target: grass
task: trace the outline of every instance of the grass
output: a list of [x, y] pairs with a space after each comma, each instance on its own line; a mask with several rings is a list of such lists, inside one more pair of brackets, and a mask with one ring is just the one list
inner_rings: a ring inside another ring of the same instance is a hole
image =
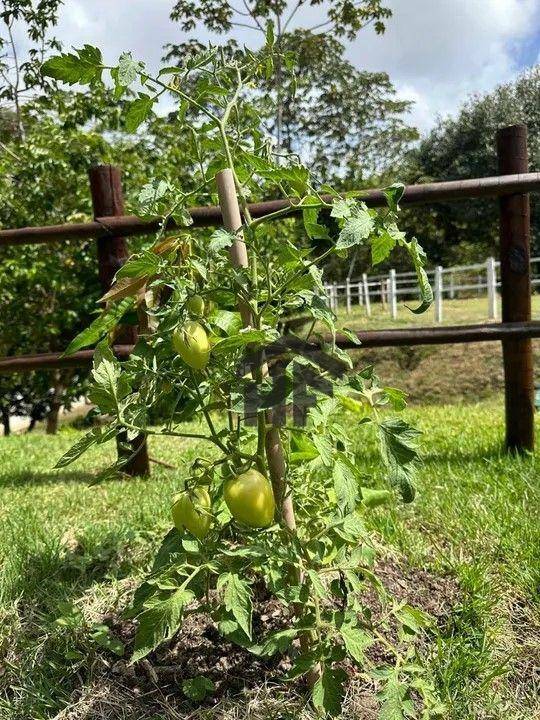
[[[504, 381], [501, 342], [483, 342], [462, 344], [365, 349], [352, 353], [359, 365], [373, 363], [384, 381], [407, 391], [413, 404], [420, 403], [476, 402], [480, 399], [496, 398], [504, 388]], [[342, 304], [339, 309], [338, 325], [357, 330], [419, 326], [430, 326], [435, 324], [431, 310], [421, 315], [414, 315], [400, 303], [397, 320], [392, 321], [387, 310], [383, 310], [379, 302], [372, 305], [372, 316], [367, 318], [363, 307], [353, 305], [351, 314], [347, 315]], [[487, 299], [482, 297], [456, 300], [445, 300], [443, 324], [452, 325], [479, 323], [487, 322]], [[540, 340], [532, 340], [536, 381], [540, 383]], [[540, 295], [532, 295], [532, 318], [540, 318]]]
[[[128, 686], [116, 675], [119, 660], [106, 648], [98, 627], [125, 606], [169, 524], [169, 501], [182, 473], [154, 466], [152, 480], [115, 481], [89, 488], [88, 482], [114, 451], [92, 451], [70, 471], [51, 471], [51, 464], [80, 434], [67, 426], [54, 439], [43, 435], [15, 435], [1, 440], [0, 574], [0, 717], [4, 720], [168, 719], [311, 718], [293, 696], [284, 701], [274, 687], [263, 686], [204, 711], [185, 714], [170, 696], [148, 702], [137, 687]], [[455, 585], [450, 607], [441, 614], [429, 647], [429, 660], [439, 693], [448, 706], [447, 720], [530, 720], [540, 714], [540, 688], [533, 669], [540, 664], [540, 624], [537, 616], [540, 581], [539, 465], [536, 457], [510, 458], [499, 451], [504, 426], [500, 398], [473, 405], [422, 406], [406, 412], [426, 433], [426, 452], [418, 483], [419, 493], [415, 504], [370, 514], [371, 529], [387, 544], [389, 555], [406, 560], [413, 573], [399, 578], [407, 597], [416, 594], [413, 579], [421, 572], [430, 583], [449, 582]], [[151, 454], [178, 466], [195, 458], [199, 445], [151, 438]], [[359, 462], [379, 480], [374, 440], [359, 429]], [[345, 717], [358, 720], [372, 717], [352, 688]]]
[[[346, 314], [344, 301], [340, 298], [339, 315], [341, 323], [348, 327], [365, 330], [397, 327], [426, 326], [435, 325], [434, 311], [433, 307], [426, 312], [418, 315], [410, 312], [401, 300], [398, 304], [398, 314], [394, 321], [390, 316], [389, 309], [382, 306], [380, 302], [371, 303], [371, 318], [366, 316], [365, 308], [356, 304], [354, 295], [350, 315]], [[488, 305], [487, 296], [462, 299], [444, 299], [443, 306], [443, 325], [474, 324], [488, 322]], [[531, 297], [533, 319], [540, 319], [540, 294], [536, 294]], [[419, 303], [409, 300], [406, 304], [414, 307]], [[498, 305], [499, 321], [501, 309], [499, 297]]]

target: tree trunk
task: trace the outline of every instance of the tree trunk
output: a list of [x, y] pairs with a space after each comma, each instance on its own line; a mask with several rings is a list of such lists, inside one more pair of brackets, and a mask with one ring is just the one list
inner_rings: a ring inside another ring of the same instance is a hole
[[9, 408], [2, 406], [1, 411], [1, 420], [3, 427], [3, 432], [4, 436], [9, 436], [11, 432], [10, 423], [10, 417]]

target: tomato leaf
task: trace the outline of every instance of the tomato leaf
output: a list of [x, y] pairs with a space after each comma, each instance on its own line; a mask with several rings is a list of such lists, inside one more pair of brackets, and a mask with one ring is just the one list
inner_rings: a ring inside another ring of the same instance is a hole
[[359, 665], [363, 665], [365, 661], [365, 651], [373, 643], [373, 639], [372, 635], [362, 629], [349, 624], [344, 623], [340, 629], [340, 633], [345, 645], [346, 650]]
[[370, 235], [374, 227], [374, 221], [368, 209], [364, 206], [355, 207], [354, 213], [351, 217], [347, 218], [340, 232], [336, 246], [336, 250], [346, 249], [363, 243]]
[[218, 589], [224, 588], [224, 593], [223, 597], [226, 610], [231, 612], [237, 622], [250, 640], [252, 636], [251, 631], [251, 619], [252, 611], [251, 594], [248, 583], [236, 573], [229, 572], [219, 576], [217, 584]]
[[150, 115], [152, 111], [154, 103], [154, 99], [144, 93], [140, 93], [138, 98], [128, 103], [124, 118], [125, 118], [125, 128], [128, 133], [134, 133], [138, 128]]
[[171, 638], [181, 626], [184, 608], [194, 597], [193, 593], [187, 589], [179, 588], [163, 600], [151, 598], [147, 603], [146, 609], [139, 615], [138, 624], [134, 645], [134, 651], [131, 659], [132, 663], [142, 659], [162, 642]]
[[68, 346], [62, 355], [66, 356], [70, 355], [85, 347], [96, 344], [116, 326], [122, 317], [134, 304], [134, 298], [128, 297], [109, 307], [84, 330], [75, 337]]
[[315, 707], [332, 717], [336, 716], [341, 712], [341, 708], [344, 695], [344, 685], [347, 679], [347, 673], [342, 669], [325, 667], [321, 675], [315, 684], [312, 691], [312, 700]]
[[92, 84], [101, 81], [103, 66], [102, 56], [99, 49], [90, 45], [86, 44], [81, 49], [77, 49], [72, 53], [67, 53], [52, 57], [45, 61], [41, 67], [41, 71], [43, 75], [56, 79], [71, 85], [78, 84]]

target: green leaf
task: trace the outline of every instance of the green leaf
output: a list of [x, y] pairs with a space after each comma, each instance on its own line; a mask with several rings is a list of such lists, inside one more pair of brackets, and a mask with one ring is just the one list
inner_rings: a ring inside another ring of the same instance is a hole
[[272, 656], [278, 653], [282, 654], [288, 649], [297, 635], [301, 631], [295, 628], [288, 628], [288, 629], [277, 631], [269, 635], [265, 640], [260, 651], [260, 655], [267, 656]]
[[154, 215], [159, 214], [158, 203], [165, 198], [171, 189], [169, 183], [163, 180], [154, 179], [142, 187], [137, 198], [140, 213], [143, 215]]
[[125, 128], [128, 133], [134, 133], [138, 128], [150, 115], [152, 111], [154, 103], [154, 99], [144, 93], [140, 93], [138, 98], [128, 103], [125, 115]]
[[103, 65], [102, 56], [99, 49], [90, 45], [85, 44], [83, 48], [75, 50], [75, 54], [71, 53], [63, 54], [49, 58], [42, 66], [41, 69], [42, 74], [72, 85], [79, 83], [82, 84], [91, 84], [101, 80]]
[[373, 642], [373, 638], [369, 633], [362, 629], [349, 624], [343, 624], [340, 629], [340, 633], [348, 653], [359, 665], [363, 665], [365, 661], [365, 651]]
[[127, 52], [120, 55], [117, 71], [117, 82], [124, 87], [128, 87], [136, 80], [140, 73], [144, 68], [144, 63], [133, 60], [131, 53]]
[[218, 589], [224, 588], [224, 602], [226, 610], [232, 613], [232, 614], [249, 639], [252, 637], [251, 630], [251, 619], [252, 611], [251, 594], [248, 583], [237, 574], [230, 572], [219, 576], [217, 584]]
[[405, 603], [394, 610], [394, 615], [398, 621], [402, 624], [403, 628], [407, 634], [412, 635], [418, 634], [425, 628], [429, 626], [431, 621], [428, 615], [418, 608], [413, 607]]
[[332, 218], [333, 217], [337, 219], [345, 219], [350, 218], [352, 213], [352, 209], [355, 205], [355, 201], [351, 199], [346, 199], [340, 198], [334, 200], [330, 214]]
[[406, 720], [406, 718], [411, 717], [414, 709], [410, 700], [408, 688], [400, 679], [396, 671], [393, 671], [389, 676], [382, 690], [377, 695], [377, 699], [381, 702], [379, 720]]
[[266, 45], [268, 48], [272, 48], [275, 42], [274, 25], [273, 21], [268, 21], [266, 25], [266, 34], [265, 32]]
[[311, 292], [310, 290], [301, 294], [307, 300], [306, 309], [312, 317], [322, 322], [327, 326], [333, 334], [335, 331], [335, 322], [336, 316], [328, 305], [326, 300]]
[[291, 429], [291, 432], [289, 462], [293, 464], [298, 463], [302, 463], [319, 457], [319, 452], [312, 441], [308, 438], [306, 434], [296, 429]]
[[269, 330], [259, 330], [250, 328], [218, 341], [214, 346], [212, 352], [214, 356], [223, 355], [248, 345], [257, 344], [264, 344], [269, 343], [278, 338], [277, 332]]
[[324, 225], [319, 224], [318, 220], [320, 209], [318, 206], [320, 202], [316, 196], [308, 196], [302, 203], [303, 208], [302, 215], [303, 217], [304, 227], [309, 238], [314, 239], [329, 239], [330, 237], [328, 230]]
[[396, 388], [388, 387], [383, 388], [386, 398], [388, 399], [394, 410], [399, 411], [403, 410], [407, 406], [406, 399], [409, 395], [404, 391], [400, 389]]
[[363, 505], [370, 509], [386, 504], [390, 503], [392, 499], [392, 494], [389, 490], [379, 489], [381, 490], [365, 487], [360, 487], [360, 491]]
[[182, 682], [182, 689], [185, 695], [194, 701], [203, 701], [207, 696], [212, 694], [215, 690], [215, 684], [211, 679], [201, 675], [187, 679]]
[[116, 279], [129, 278], [138, 278], [153, 275], [158, 271], [160, 260], [158, 255], [152, 252], [145, 251], [129, 260], [120, 268], [116, 274]]
[[320, 456], [322, 462], [325, 466], [329, 467], [333, 465], [333, 446], [331, 440], [326, 435], [314, 434], [312, 437], [312, 441]]
[[355, 214], [346, 220], [340, 232], [336, 246], [337, 250], [349, 248], [363, 243], [370, 235], [374, 226], [374, 222], [372, 217], [367, 208], [363, 207], [355, 208]]
[[92, 374], [94, 383], [89, 392], [89, 399], [97, 405], [103, 413], [118, 413], [120, 403], [131, 391], [130, 382], [126, 374], [121, 371], [120, 364], [113, 355], [111, 350], [106, 341], [102, 341], [95, 349]]
[[373, 267], [387, 259], [394, 248], [396, 244], [396, 239], [385, 229], [380, 233], [374, 236], [373, 236], [371, 244], [371, 260]]
[[213, 232], [210, 238], [207, 248], [208, 253], [212, 255], [217, 255], [223, 250], [232, 246], [236, 239], [236, 235], [230, 231], [220, 228]]
[[401, 243], [407, 250], [412, 260], [417, 276], [421, 298], [421, 303], [416, 309], [409, 308], [413, 313], [418, 314], [425, 312], [433, 302], [433, 291], [430, 285], [428, 277], [423, 267], [427, 256], [415, 237], [409, 242], [402, 241]]
[[358, 501], [358, 484], [356, 474], [351, 462], [340, 452], [334, 463], [333, 472], [334, 489], [338, 507], [344, 514], [348, 514], [354, 510]]
[[421, 433], [400, 419], [391, 419], [379, 424], [382, 458], [389, 472], [389, 480], [392, 485], [399, 487], [404, 502], [412, 502], [415, 493], [411, 481], [414, 470], [414, 464], [418, 457], [418, 449], [417, 438]]
[[242, 327], [242, 321], [240, 313], [220, 309], [213, 312], [208, 319], [211, 324], [214, 325], [228, 335], [233, 335], [238, 333]]
[[325, 667], [320, 677], [315, 684], [312, 690], [312, 700], [315, 708], [332, 717], [336, 716], [340, 714], [344, 693], [344, 686], [347, 679], [347, 674], [342, 668], [335, 668]]
[[111, 633], [111, 631], [109, 627], [105, 625], [98, 625], [93, 628], [90, 634], [90, 637], [96, 644], [120, 657], [124, 656], [125, 648], [123, 643]]
[[346, 327], [343, 327], [340, 331], [341, 335], [342, 334], [348, 339], [356, 345], [361, 345], [361, 341], [359, 340], [357, 332], [350, 329]]
[[386, 198], [388, 206], [391, 211], [395, 213], [399, 211], [399, 203], [404, 193], [405, 187], [402, 183], [395, 183], [390, 186], [382, 190]]
[[95, 444], [102, 443], [114, 437], [117, 429], [115, 425], [104, 428], [98, 425], [79, 439], [57, 462], [54, 467], [59, 468], [66, 467], [85, 453], [88, 448]]
[[417, 440], [421, 433], [403, 420], [399, 418], [393, 418], [384, 421], [379, 424], [380, 429], [382, 432], [381, 437], [383, 444], [383, 449], [385, 456], [400, 465], [404, 465], [410, 463], [418, 457], [418, 444]]
[[85, 347], [96, 344], [116, 326], [122, 317], [134, 304], [134, 298], [128, 297], [123, 299], [119, 302], [111, 305], [97, 318], [92, 322], [90, 326], [77, 335], [71, 342], [62, 355], [66, 356], [70, 355]]
[[310, 579], [315, 593], [319, 598], [324, 599], [328, 597], [328, 592], [316, 571], [312, 569], [308, 569], [307, 573]]
[[153, 650], [161, 643], [171, 638], [181, 626], [185, 606], [194, 598], [194, 594], [189, 590], [180, 588], [163, 600], [150, 599], [147, 603], [147, 607], [138, 618], [138, 626], [135, 638], [133, 655], [131, 659], [132, 663], [141, 659]]

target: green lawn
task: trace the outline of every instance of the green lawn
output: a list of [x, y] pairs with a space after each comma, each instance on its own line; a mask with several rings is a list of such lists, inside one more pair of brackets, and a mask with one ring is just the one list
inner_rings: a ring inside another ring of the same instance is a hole
[[[347, 315], [344, 301], [340, 299], [338, 315], [341, 323], [346, 326], [360, 330], [415, 326], [430, 326], [435, 325], [434, 312], [433, 306], [425, 313], [417, 315], [409, 311], [403, 302], [398, 302], [398, 314], [395, 320], [391, 319], [389, 309], [384, 307], [379, 303], [371, 303], [372, 317], [367, 317], [364, 307], [357, 304], [353, 297], [353, 302], [350, 315]], [[444, 299], [443, 306], [443, 325], [452, 325], [481, 323], [488, 322], [488, 303], [486, 297], [473, 297], [465, 299]], [[540, 294], [532, 295], [532, 319], [540, 319]], [[498, 318], [500, 321], [501, 306], [499, 297], [498, 304]], [[415, 302], [406, 302], [413, 307], [419, 303]]]
[[[92, 451], [69, 472], [54, 472], [49, 468], [80, 434], [67, 426], [53, 439], [44, 435], [14, 436], [0, 440], [0, 528], [0, 719], [15, 720], [54, 718], [61, 720], [118, 720], [307, 718], [312, 716], [290, 691], [282, 701], [275, 687], [267, 684], [203, 710], [187, 710], [181, 693], [160, 693], [152, 683], [151, 667], [146, 682], [128, 681], [129, 673], [115, 655], [104, 648], [95, 628], [105, 623], [113, 626], [118, 611], [126, 606], [138, 578], [143, 574], [159, 541], [169, 525], [169, 501], [182, 473], [154, 466], [152, 480], [115, 481], [92, 487], [87, 485], [106, 457]], [[440, 694], [448, 706], [447, 719], [532, 720], [540, 711], [540, 686], [533, 670], [540, 665], [540, 627], [538, 611], [540, 579], [539, 464], [536, 458], [510, 458], [501, 453], [502, 410], [499, 398], [476, 405], [414, 408], [407, 413], [425, 432], [425, 455], [420, 474], [418, 498], [412, 506], [376, 511], [369, 516], [374, 535], [388, 545], [383, 562], [389, 578], [402, 595], [423, 604], [437, 615], [437, 625], [425, 650]], [[151, 454], [178, 466], [196, 456], [197, 445], [151, 439]], [[380, 482], [373, 439], [366, 430], [358, 430], [358, 461]], [[344, 717], [360, 720], [373, 717], [366, 709], [371, 703], [352, 688]], [[112, 447], [104, 452], [112, 458]]]

